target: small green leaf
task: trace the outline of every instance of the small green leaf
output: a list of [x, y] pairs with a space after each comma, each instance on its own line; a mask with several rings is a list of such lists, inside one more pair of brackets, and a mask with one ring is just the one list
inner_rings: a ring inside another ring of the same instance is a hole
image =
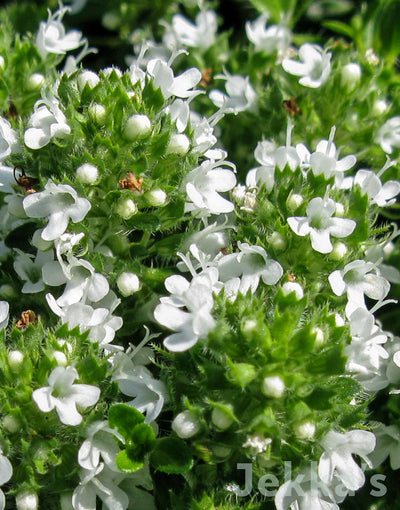
[[121, 450], [118, 454], [116, 458], [116, 463], [119, 470], [126, 473], [133, 473], [137, 471], [143, 467], [144, 463], [143, 461], [138, 461], [131, 459], [126, 450]]
[[115, 404], [110, 407], [108, 416], [108, 420], [111, 428], [116, 428], [117, 430], [124, 438], [129, 439], [131, 438], [132, 431], [134, 427], [138, 424], [144, 422], [144, 415], [132, 407], [125, 404]]
[[193, 459], [189, 449], [183, 441], [177, 438], [169, 437], [156, 440], [156, 444], [150, 456], [150, 461], [153, 467], [158, 470], [170, 474], [182, 474], [188, 472], [193, 465]]

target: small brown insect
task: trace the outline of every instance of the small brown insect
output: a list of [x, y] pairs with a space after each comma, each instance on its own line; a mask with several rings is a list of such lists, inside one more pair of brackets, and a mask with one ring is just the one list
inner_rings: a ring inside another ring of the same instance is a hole
[[38, 319], [34, 311], [30, 310], [26, 310], [21, 313], [21, 316], [19, 320], [18, 320], [16, 324], [16, 328], [23, 330], [27, 328], [30, 324], [32, 324], [36, 325], [38, 321]]
[[289, 113], [292, 117], [297, 114], [302, 116], [302, 111], [300, 107], [297, 103], [298, 99], [297, 97], [288, 100], [284, 100], [282, 103], [283, 108], [289, 112]]
[[[14, 166], [14, 178], [18, 186], [22, 189], [28, 194], [34, 193], [37, 191], [32, 187], [40, 183], [39, 179], [34, 178], [26, 175], [24, 169], [21, 167], [16, 166], [15, 168]], [[18, 178], [16, 175], [16, 170], [19, 169], [21, 173], [21, 174]]]
[[125, 179], [120, 180], [119, 182], [121, 189], [129, 189], [135, 191], [141, 191], [142, 187], [143, 179], [143, 177], [137, 178], [132, 172], [128, 172], [126, 175]]
[[206, 88], [210, 85], [213, 80], [212, 72], [212, 68], [210, 67], [211, 68], [207, 68], [202, 71], [202, 77], [200, 83], [201, 86], [205, 88]]
[[290, 272], [288, 274], [288, 280], [291, 282], [295, 282], [297, 278], [296, 277], [294, 273]]

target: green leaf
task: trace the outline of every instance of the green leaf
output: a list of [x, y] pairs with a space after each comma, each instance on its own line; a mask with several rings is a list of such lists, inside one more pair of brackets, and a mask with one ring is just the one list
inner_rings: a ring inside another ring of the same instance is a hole
[[171, 437], [168, 437], [157, 440], [154, 448], [150, 456], [151, 465], [158, 470], [170, 474], [182, 474], [188, 472], [193, 465], [193, 459], [190, 451], [185, 442], [180, 439]]
[[111, 428], [116, 428], [119, 433], [126, 439], [130, 439], [131, 437], [132, 431], [135, 426], [140, 423], [143, 423], [144, 419], [144, 415], [132, 407], [125, 404], [115, 404], [110, 407], [108, 416], [108, 420]]
[[144, 423], [140, 423], [133, 428], [130, 439], [131, 443], [127, 449], [129, 454], [131, 458], [138, 460], [143, 459], [145, 454], [149, 452], [155, 440], [155, 435], [154, 431], [150, 425]]
[[77, 367], [78, 371], [81, 375], [82, 379], [85, 383], [94, 384], [98, 383], [104, 380], [107, 370], [107, 366], [104, 361], [100, 359], [93, 355], [89, 355], [78, 362]]
[[133, 460], [128, 454], [127, 450], [123, 450], [118, 453], [116, 459], [116, 463], [119, 470], [126, 473], [134, 473], [140, 469], [144, 466], [144, 462], [142, 461]]
[[342, 22], [334, 20], [329, 20], [322, 23], [323, 26], [333, 31], [334, 32], [344, 35], [352, 39], [353, 41], [355, 33], [354, 32], [353, 28], [346, 24]]

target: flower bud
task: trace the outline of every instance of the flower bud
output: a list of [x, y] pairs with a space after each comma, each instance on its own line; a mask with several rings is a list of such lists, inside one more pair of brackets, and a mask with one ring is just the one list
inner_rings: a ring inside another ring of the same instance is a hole
[[126, 220], [130, 218], [135, 214], [139, 211], [138, 210], [136, 204], [130, 199], [124, 199], [119, 202], [116, 207], [116, 211], [119, 216]]
[[324, 333], [322, 329], [318, 327], [314, 327], [312, 330], [312, 332], [315, 336], [315, 340], [314, 345], [317, 347], [321, 347], [325, 342], [325, 337]]
[[92, 103], [88, 108], [88, 114], [89, 116], [93, 121], [94, 122], [99, 125], [103, 125], [104, 124], [106, 120], [107, 114], [105, 107], [103, 105], [96, 103]]
[[113, 31], [117, 29], [121, 23], [121, 17], [117, 14], [114, 12], [110, 11], [105, 13], [104, 13], [102, 17], [102, 25], [107, 29]]
[[337, 243], [336, 242], [332, 251], [329, 255], [330, 258], [337, 261], [343, 260], [343, 259], [346, 255], [348, 251], [347, 245], [341, 242]]
[[304, 292], [303, 289], [300, 284], [299, 284], [295, 282], [290, 282], [290, 281], [284, 283], [281, 288], [284, 295], [286, 296], [290, 294], [291, 293], [295, 293], [296, 297], [297, 300], [301, 300], [304, 296]]
[[3, 299], [8, 300], [15, 299], [18, 295], [13, 286], [9, 284], [4, 284], [0, 286], [0, 297]]
[[376, 100], [373, 104], [372, 109], [371, 111], [374, 116], [380, 116], [384, 115], [387, 111], [389, 107], [386, 101], [382, 99], [380, 100]]
[[116, 67], [111, 66], [103, 69], [102, 72], [104, 75], [104, 76], [108, 77], [112, 74], [114, 73], [120, 78], [122, 77], [122, 73], [120, 69]]
[[269, 397], [278, 398], [282, 397], [285, 391], [286, 387], [284, 382], [281, 377], [277, 376], [268, 376], [263, 379], [262, 383], [261, 390], [263, 394]]
[[174, 154], [180, 156], [185, 155], [188, 151], [190, 146], [190, 142], [187, 136], [183, 134], [172, 134], [169, 141], [167, 148], [167, 154]]
[[138, 277], [136, 274], [129, 272], [122, 272], [119, 276], [116, 282], [119, 290], [124, 297], [130, 296], [139, 290], [140, 286], [140, 282]]
[[189, 410], [185, 410], [177, 415], [174, 419], [172, 423], [172, 429], [180, 438], [185, 439], [189, 438], [193, 436], [199, 432], [200, 428], [200, 424], [197, 418], [193, 412]]
[[158, 188], [158, 189], [151, 190], [146, 193], [144, 197], [148, 204], [152, 206], [158, 207], [162, 207], [166, 203], [167, 199], [167, 195], [163, 190]]
[[316, 431], [316, 427], [314, 423], [309, 421], [305, 421], [305, 422], [299, 424], [295, 426], [295, 431], [294, 429], [295, 434], [299, 439], [306, 440], [312, 439], [314, 436]]
[[287, 248], [287, 242], [285, 238], [279, 232], [275, 231], [270, 235], [269, 242], [272, 247], [276, 250], [281, 251]]
[[345, 213], [345, 209], [343, 205], [343, 204], [337, 202], [335, 205], [335, 215], [339, 217], [344, 217]]
[[225, 430], [229, 428], [233, 422], [232, 418], [222, 409], [218, 408], [214, 408], [211, 415], [211, 420], [214, 425], [219, 429], [221, 430]]
[[64, 352], [56, 350], [56, 351], [53, 352], [53, 357], [56, 362], [58, 366], [67, 366], [68, 362], [66, 355], [65, 356]]
[[302, 204], [304, 200], [303, 196], [299, 194], [290, 194], [288, 198], [287, 197], [286, 205], [289, 211], [292, 212], [296, 211]]
[[17, 510], [37, 510], [38, 508], [38, 497], [36, 493], [32, 492], [25, 491], [16, 495], [16, 506]]
[[77, 168], [76, 173], [77, 180], [83, 184], [94, 184], [98, 179], [99, 173], [98, 169], [95, 165], [88, 163], [84, 163]]
[[361, 80], [362, 72], [361, 67], [356, 63], [349, 63], [342, 68], [341, 73], [341, 86], [350, 92], [356, 89], [359, 84]]
[[85, 70], [83, 70], [78, 76], [77, 80], [78, 88], [81, 92], [82, 91], [86, 84], [91, 88], [93, 88], [99, 83], [100, 79], [97, 74], [91, 71]]
[[150, 134], [152, 127], [150, 119], [147, 115], [139, 114], [131, 115], [126, 122], [124, 129], [124, 135], [128, 140], [133, 141], [145, 137]]
[[1, 421], [1, 425], [3, 429], [10, 433], [14, 433], [18, 432], [21, 428], [21, 424], [19, 420], [15, 417], [9, 414], [8, 414], [3, 417]]
[[4, 57], [0, 55], [0, 70], [4, 70], [5, 66], [5, 62]]
[[240, 208], [242, 210], [252, 213], [256, 210], [257, 204], [257, 199], [256, 195], [252, 192], [246, 192], [244, 197], [243, 204]]
[[45, 82], [45, 78], [42, 74], [38, 73], [34, 73], [28, 78], [27, 85], [27, 89], [31, 91], [37, 90], [40, 89]]
[[231, 191], [232, 199], [240, 205], [244, 203], [245, 196], [247, 191], [247, 187], [243, 185], [239, 184], [238, 185], [234, 187]]
[[13, 350], [8, 352], [8, 363], [10, 367], [13, 372], [18, 372], [21, 368], [24, 361], [24, 355], [21, 351], [17, 350]]

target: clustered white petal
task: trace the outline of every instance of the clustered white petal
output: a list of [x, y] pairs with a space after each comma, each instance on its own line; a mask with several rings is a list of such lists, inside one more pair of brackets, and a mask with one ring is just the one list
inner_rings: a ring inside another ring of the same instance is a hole
[[330, 74], [331, 68], [331, 53], [326, 51], [318, 45], [306, 43], [299, 48], [299, 56], [302, 62], [297, 61], [289, 58], [284, 58], [282, 62], [283, 69], [287, 72], [296, 76], [301, 76], [299, 83], [304, 86], [312, 88], [317, 88], [323, 85], [327, 80]]

